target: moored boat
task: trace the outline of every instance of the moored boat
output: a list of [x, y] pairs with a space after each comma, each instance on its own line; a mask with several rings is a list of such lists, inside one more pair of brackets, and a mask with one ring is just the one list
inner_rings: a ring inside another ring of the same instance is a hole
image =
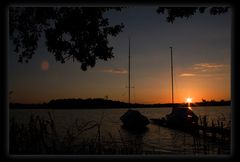
[[173, 62], [172, 51], [172, 47], [170, 47], [171, 51], [171, 69], [172, 87], [172, 112], [164, 117], [157, 119], [149, 119], [154, 123], [163, 126], [181, 130], [186, 131], [195, 132], [198, 128], [198, 118], [196, 114], [189, 108], [191, 107], [175, 107], [174, 104], [174, 100], [173, 81]]
[[134, 129], [143, 129], [150, 123], [148, 119], [148, 118], [143, 115], [138, 111], [137, 110], [133, 110], [129, 109], [126, 113], [121, 116], [120, 118], [123, 123], [123, 125], [125, 128]]
[[129, 107], [128, 111], [123, 114], [120, 118], [120, 119], [123, 123], [123, 127], [128, 129], [131, 130], [144, 130], [149, 123], [150, 123], [147, 117], [143, 115], [138, 111], [137, 110], [133, 110], [130, 106], [131, 106], [130, 101], [130, 87], [131, 89], [130, 82], [130, 38], [129, 40], [129, 70], [128, 77], [129, 83], [128, 87], [129, 91]]
[[159, 119], [150, 119], [154, 124], [158, 124], [158, 125], [167, 127], [180, 130], [191, 132], [196, 132], [194, 131], [198, 130], [198, 118], [196, 114], [190, 109], [187, 107], [176, 107], [172, 108], [172, 113], [166, 115], [166, 116]]

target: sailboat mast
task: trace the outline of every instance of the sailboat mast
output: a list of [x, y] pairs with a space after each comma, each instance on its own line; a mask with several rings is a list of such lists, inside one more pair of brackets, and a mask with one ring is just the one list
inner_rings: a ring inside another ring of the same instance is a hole
[[129, 92], [129, 107], [130, 105], [130, 37], [129, 39], [129, 67], [128, 71], [129, 69], [128, 75], [129, 73], [128, 78], [128, 82], [129, 86], [128, 84]]
[[172, 51], [172, 47], [170, 47], [171, 51], [171, 72], [172, 86], [172, 107], [174, 107], [174, 94], [173, 85], [174, 87], [173, 82], [173, 60]]

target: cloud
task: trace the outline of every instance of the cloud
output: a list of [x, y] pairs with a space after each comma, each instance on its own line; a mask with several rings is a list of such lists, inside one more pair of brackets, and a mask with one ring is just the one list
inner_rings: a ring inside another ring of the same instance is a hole
[[196, 74], [190, 73], [183, 73], [179, 75], [181, 76], [179, 77], [191, 77], [196, 76]]
[[208, 63], [196, 63], [198, 64], [193, 64], [190, 71], [181, 73], [179, 76], [182, 77], [197, 77], [195, 76], [202, 77], [212, 77], [216, 75], [219, 75], [219, 71], [223, 70], [224, 66], [225, 67], [227, 66], [224, 64]]
[[100, 71], [103, 72], [108, 73], [119, 74], [126, 74], [129, 72], [127, 70], [119, 68], [114, 68], [116, 69], [104, 69]]
[[200, 64], [195, 64], [193, 65], [195, 70], [200, 70], [202, 72], [211, 72], [218, 71], [222, 69], [223, 66], [224, 68], [224, 64], [207, 63], [198, 63]]

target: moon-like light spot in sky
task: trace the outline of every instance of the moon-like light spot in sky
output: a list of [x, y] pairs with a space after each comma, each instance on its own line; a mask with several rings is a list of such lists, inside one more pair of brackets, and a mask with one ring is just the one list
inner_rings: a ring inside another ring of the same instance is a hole
[[49, 69], [49, 65], [48, 61], [44, 60], [41, 62], [41, 68], [43, 71], [47, 71]]

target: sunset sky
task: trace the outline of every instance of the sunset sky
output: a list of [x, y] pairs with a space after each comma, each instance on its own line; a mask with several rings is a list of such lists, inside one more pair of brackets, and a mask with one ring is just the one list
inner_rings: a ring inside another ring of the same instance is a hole
[[90, 68], [86, 71], [82, 71], [80, 67], [80, 63], [71, 61], [64, 64], [55, 61], [54, 56], [48, 52], [44, 42], [44, 38], [41, 39], [37, 52], [29, 62], [21, 64], [17, 62], [18, 58], [13, 51], [13, 45], [9, 42], [8, 65], [8, 89], [13, 92], [10, 96], [10, 102], [27, 103], [40, 103], [47, 102], [52, 99], [69, 98], [104, 98], [108, 95], [108, 99], [128, 102], [128, 69], [128, 37], [131, 36], [131, 84], [135, 87], [131, 89], [131, 103], [167, 103], [171, 102], [170, 46], [173, 46], [174, 78], [174, 82], [175, 102], [185, 102], [186, 97], [191, 97], [193, 102], [198, 102], [203, 99], [210, 100], [231, 100], [231, 78], [230, 74], [231, 68], [231, 10], [224, 14], [216, 16], [211, 15], [207, 12], [203, 14], [197, 14], [189, 19], [183, 18], [184, 19], [177, 18], [173, 24], [166, 22], [166, 15], [161, 15], [157, 14], [156, 10], [158, 6], [133, 6], [122, 10], [121, 12], [111, 11], [104, 15], [109, 18], [110, 24], [119, 24], [123, 22], [125, 26], [122, 33], [115, 37], [110, 38], [110, 43], [114, 48], [114, 58], [108, 61], [98, 61], [94, 68]]

